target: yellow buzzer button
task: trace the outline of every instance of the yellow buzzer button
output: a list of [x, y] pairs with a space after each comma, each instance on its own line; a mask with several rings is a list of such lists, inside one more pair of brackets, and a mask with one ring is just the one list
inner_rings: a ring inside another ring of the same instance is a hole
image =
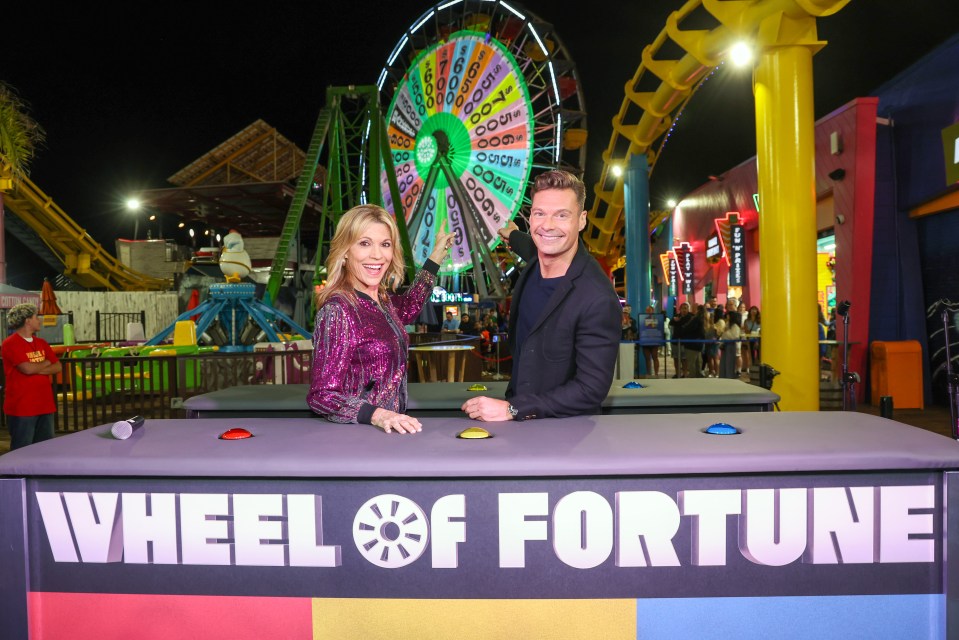
[[484, 439], [494, 437], [486, 430], [479, 427], [470, 427], [459, 433], [456, 437], [463, 439]]
[[469, 386], [467, 390], [470, 391], [486, 391], [488, 390], [486, 386], [481, 384], [474, 384]]

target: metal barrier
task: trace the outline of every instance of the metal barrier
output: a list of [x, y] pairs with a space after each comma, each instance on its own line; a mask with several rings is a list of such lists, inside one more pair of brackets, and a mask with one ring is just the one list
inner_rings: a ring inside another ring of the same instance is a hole
[[137, 312], [102, 312], [98, 310], [95, 312], [96, 342], [108, 341], [113, 342], [127, 341], [127, 323], [139, 322], [142, 327], [146, 327], [144, 310]]
[[[61, 359], [63, 370], [54, 381], [53, 388], [57, 403], [55, 431], [77, 431], [139, 415], [153, 419], [184, 418], [183, 402], [193, 396], [239, 385], [308, 383], [313, 351], [294, 351], [224, 353], [193, 355], [101, 357], [72, 358], [68, 352]], [[6, 386], [0, 371], [0, 403]]]

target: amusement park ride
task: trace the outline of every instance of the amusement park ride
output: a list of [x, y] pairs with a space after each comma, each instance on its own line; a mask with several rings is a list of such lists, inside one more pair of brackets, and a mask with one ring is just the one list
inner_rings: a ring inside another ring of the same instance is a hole
[[[323, 285], [324, 248], [343, 212], [360, 203], [381, 203], [396, 216], [411, 275], [427, 259], [436, 231], [447, 223], [455, 238], [450, 258], [441, 266], [439, 284], [448, 290], [474, 292], [482, 298], [505, 299], [507, 274], [512, 260], [506, 252], [498, 255], [498, 229], [511, 221], [529, 200], [526, 187], [532, 174], [560, 167], [582, 176], [585, 157], [586, 114], [576, 68], [552, 27], [536, 16], [507, 3], [470, 1], [440, 4], [419, 17], [396, 44], [375, 85], [328, 87], [326, 105], [320, 111], [281, 234], [261, 302], [256, 300], [252, 284], [214, 284], [203, 307], [184, 314], [177, 320], [199, 313], [198, 336], [213, 328], [227, 348], [243, 348], [265, 334], [270, 341], [279, 341], [278, 321], [306, 337], [310, 334], [273, 308], [284, 282], [289, 253], [296, 242], [307, 202], [315, 191], [318, 168], [325, 164], [313, 286]], [[162, 341], [173, 329], [173, 324], [149, 341]], [[295, 283], [300, 301], [311, 292]], [[390, 104], [384, 114], [381, 100]]]
[[[229, 282], [212, 285], [202, 308], [192, 309], [176, 320], [199, 315], [197, 336], [224, 349], [249, 349], [264, 336], [271, 341], [293, 332], [308, 336], [307, 330], [274, 308], [288, 276], [291, 251], [302, 240], [301, 223], [316, 229], [317, 223], [304, 217], [319, 215], [312, 284], [293, 277], [292, 286], [300, 305], [323, 280], [324, 251], [341, 214], [358, 203], [380, 203], [397, 216], [411, 275], [430, 252], [435, 231], [447, 223], [456, 237], [450, 258], [441, 267], [439, 285], [448, 290], [477, 293], [482, 299], [504, 299], [512, 258], [501, 248], [496, 230], [515, 218], [526, 203], [528, 179], [543, 171], [560, 167], [582, 176], [585, 162], [586, 112], [575, 64], [551, 24], [515, 4], [499, 0], [463, 0], [438, 4], [411, 23], [395, 45], [375, 84], [328, 88], [284, 221], [267, 283], [259, 301], [252, 282]], [[81, 286], [109, 290], [164, 290], [173, 286], [170, 280], [145, 276], [114, 259], [25, 177], [19, 179], [6, 191], [5, 204], [15, 215], [9, 229], [20, 237], [38, 236], [37, 251], [66, 266], [65, 275]], [[156, 345], [172, 333], [175, 322], [147, 342]], [[321, 189], [321, 207], [315, 202]]]
[[[448, 222], [455, 235], [454, 251], [441, 269], [439, 284], [448, 290], [470, 292], [492, 299], [505, 297], [511, 258], [500, 246], [496, 229], [514, 218], [528, 201], [527, 186], [536, 173], [559, 167], [583, 176], [587, 115], [575, 64], [552, 25], [510, 0], [451, 0], [436, 4], [411, 23], [398, 40], [374, 85], [329, 88], [286, 217], [262, 302], [267, 308], [276, 305], [291, 247], [315, 206], [316, 179], [325, 165], [314, 265], [314, 286], [322, 284], [324, 249], [342, 212], [358, 203], [381, 202], [397, 215], [412, 270], [428, 254], [436, 229]], [[811, 56], [826, 44], [816, 38], [816, 19], [838, 12], [848, 0], [740, 3], [688, 0], [672, 13], [655, 41], [645, 47], [635, 75], [626, 85], [622, 108], [616, 116], [582, 240], [608, 271], [624, 266], [631, 249], [623, 232], [627, 217], [622, 169], [638, 159], [646, 160], [640, 178], [647, 179], [686, 104], [725, 59], [736, 40], [751, 37], [764, 52], [754, 68], [759, 149], [763, 151], [758, 193], [767, 210], [761, 242], [782, 238], [781, 245], [760, 247], [764, 256], [782, 256], [782, 263], [766, 264], [766, 272], [815, 274], [815, 253], [799, 250], [801, 237], [815, 237], [812, 195], [812, 162], [796, 162], [794, 139], [813, 139]], [[68, 219], [41, 192], [32, 193], [23, 180], [13, 186], [6, 203], [66, 266], [66, 274], [82, 285], [112, 290], [165, 288], [163, 280], [145, 278], [116, 263], [81, 230], [62, 222]], [[815, 294], [814, 277], [793, 286], [790, 299], [772, 277], [762, 280], [762, 301], [774, 311], [764, 321], [765, 352], [774, 361], [799, 363], [783, 375], [782, 389], [802, 389], [800, 407], [818, 402], [818, 375], [814, 344], [788, 339], [788, 319], [802, 315], [802, 300]], [[313, 292], [300, 278], [293, 279], [300, 303]], [[649, 215], [650, 231], [661, 224], [664, 214]], [[803, 109], [801, 118], [782, 117], [791, 109]], [[629, 234], [635, 248], [643, 234]], [[246, 329], [225, 335], [249, 335]], [[705, 13], [712, 26], [703, 29]]]
[[[441, 266], [440, 283], [447, 290], [476, 292], [483, 298], [504, 298], [507, 294], [504, 284], [511, 260], [506, 252], [497, 256], [500, 242], [496, 230], [511, 221], [528, 201], [527, 184], [533, 174], [559, 167], [582, 176], [585, 158], [586, 112], [576, 67], [552, 26], [509, 2], [468, 1], [439, 4], [416, 19], [396, 44], [374, 86], [330, 87], [326, 105], [320, 113], [298, 184], [283, 230], [264, 299], [275, 300], [282, 282], [282, 271], [324, 150], [328, 177], [323, 186], [323, 209], [316, 255], [315, 285], [322, 284], [323, 247], [342, 212], [357, 204], [378, 201], [397, 216], [411, 271], [428, 257], [436, 231], [447, 222], [456, 239], [449, 260]], [[380, 101], [390, 103], [384, 115]]]

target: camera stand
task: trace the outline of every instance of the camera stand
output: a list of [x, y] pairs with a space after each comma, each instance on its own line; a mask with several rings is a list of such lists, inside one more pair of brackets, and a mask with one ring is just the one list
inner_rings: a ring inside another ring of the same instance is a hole
[[843, 317], [843, 359], [841, 379], [841, 385], [843, 393], [843, 411], [851, 410], [856, 411], [856, 400], [855, 385], [861, 382], [860, 374], [848, 371], [848, 347], [849, 325], [849, 310], [852, 304], [847, 301], [842, 301], [837, 308], [837, 313]]
[[959, 440], [959, 373], [953, 372], [950, 345], [949, 322], [949, 311], [945, 307], [942, 311], [942, 318], [944, 326], [944, 337], [946, 357], [947, 378], [947, 391], [950, 410], [950, 432], [954, 440]]

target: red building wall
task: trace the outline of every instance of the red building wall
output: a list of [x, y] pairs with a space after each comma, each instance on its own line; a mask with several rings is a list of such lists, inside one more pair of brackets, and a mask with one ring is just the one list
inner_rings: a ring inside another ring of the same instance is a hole
[[[875, 192], [877, 98], [858, 98], [816, 122], [815, 130], [816, 156], [816, 193], [819, 200], [832, 196], [835, 215], [842, 215], [843, 223], [835, 225], [837, 266], [836, 271], [837, 300], [849, 300], [852, 304], [850, 331], [850, 370], [866, 374], [872, 262], [873, 211]], [[704, 288], [710, 281], [721, 303], [725, 299], [728, 268], [724, 260], [710, 266], [705, 260], [705, 241], [715, 228], [715, 220], [732, 211], [738, 212], [746, 230], [747, 264], [747, 282], [743, 290], [744, 302], [761, 308], [759, 237], [761, 230], [761, 209], [757, 212], [753, 196], [758, 191], [756, 161], [754, 157], [701, 186], [683, 199], [676, 208], [673, 220], [674, 245], [689, 241], [695, 254], [695, 284], [692, 298], [698, 302], [704, 302]], [[830, 142], [834, 133], [842, 148], [835, 154]], [[861, 384], [857, 390], [861, 401], [865, 388]]]

